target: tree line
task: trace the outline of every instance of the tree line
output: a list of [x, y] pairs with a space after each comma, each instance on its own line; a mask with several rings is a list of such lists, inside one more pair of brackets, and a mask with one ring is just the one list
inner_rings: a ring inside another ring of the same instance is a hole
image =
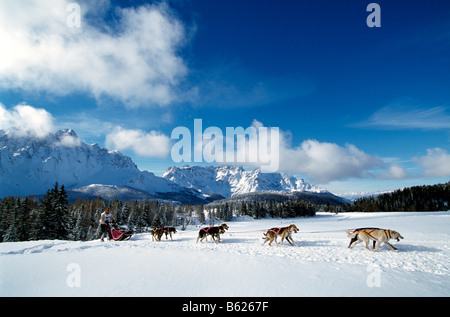
[[231, 219], [232, 215], [239, 216], [249, 216], [255, 219], [259, 219], [268, 217], [275, 218], [292, 218], [299, 217], [314, 216], [317, 211], [326, 211], [327, 206], [315, 204], [302, 199], [288, 199], [284, 201], [267, 200], [265, 201], [251, 201], [247, 200], [235, 202], [222, 201], [220, 202], [214, 202], [208, 205], [207, 208], [214, 208], [220, 219], [227, 221]]
[[6, 197], [0, 201], [0, 241], [21, 241], [47, 239], [68, 239], [70, 232], [70, 216], [68, 213], [68, 205], [67, 194], [63, 186], [59, 187], [57, 182], [53, 188], [48, 190], [41, 202], [29, 197], [22, 198], [18, 197]]
[[373, 197], [366, 197], [360, 198], [354, 201], [353, 205], [349, 205], [344, 208], [347, 211], [361, 211], [365, 212], [388, 211], [441, 211], [449, 209], [450, 197], [450, 182], [443, 184], [416, 186], [397, 190], [393, 192]]
[[172, 204], [145, 200], [124, 202], [117, 200], [107, 201], [99, 198], [92, 200], [78, 199], [74, 203], [69, 204], [64, 186], [59, 187], [57, 182], [52, 189], [48, 190], [41, 201], [30, 197], [5, 197], [0, 202], [0, 242], [6, 242], [52, 239], [83, 241], [97, 239], [100, 234], [99, 220], [102, 212], [109, 208], [112, 213], [112, 227], [126, 227], [139, 233], [147, 230], [151, 227], [156, 227], [172, 225], [178, 225], [181, 219], [177, 214], [192, 214], [198, 206], [176, 206]]

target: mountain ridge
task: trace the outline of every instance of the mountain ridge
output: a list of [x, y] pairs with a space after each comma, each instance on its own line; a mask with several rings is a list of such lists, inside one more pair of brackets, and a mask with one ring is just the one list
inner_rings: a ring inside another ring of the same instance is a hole
[[259, 191], [303, 192], [322, 193], [328, 193], [328, 191], [309, 184], [302, 179], [298, 179], [294, 177], [279, 173], [262, 173], [260, 169], [254, 169], [247, 171], [240, 166], [232, 166], [228, 165], [199, 167], [201, 166], [191, 166], [186, 165], [181, 167], [169, 167], [162, 177], [172, 181], [181, 186], [189, 188], [194, 188], [206, 194], [219, 194], [225, 197], [231, 197], [236, 195]]
[[183, 193], [194, 200], [201, 199], [201, 194], [194, 190], [185, 188], [147, 171], [140, 171], [131, 158], [117, 151], [113, 151], [102, 148], [97, 144], [88, 145], [80, 139], [72, 129], [65, 129], [49, 135], [44, 138], [38, 138], [27, 136], [16, 136], [0, 130], [0, 192], [2, 196], [37, 195], [45, 193], [47, 189], [52, 187], [55, 182], [65, 185], [66, 189], [71, 190], [94, 184], [113, 185], [132, 188], [156, 196], [169, 193]]
[[306, 192], [332, 195], [328, 191], [309, 184], [301, 179], [279, 173], [262, 173], [260, 169], [246, 170], [239, 166], [197, 166], [169, 167], [161, 178], [150, 171], [141, 171], [129, 156], [123, 154], [118, 151], [102, 148], [97, 144], [88, 144], [81, 140], [73, 129], [64, 129], [41, 138], [0, 130], [0, 196], [9, 196], [42, 195], [57, 182], [64, 185], [71, 197], [103, 197], [127, 199], [158, 199], [196, 204], [254, 192], [262, 192], [271, 191], [287, 193], [294, 192]]

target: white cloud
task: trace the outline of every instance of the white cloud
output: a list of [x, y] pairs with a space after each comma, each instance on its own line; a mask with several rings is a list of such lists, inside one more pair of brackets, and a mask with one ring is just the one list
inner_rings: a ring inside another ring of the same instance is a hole
[[[268, 172], [284, 172], [290, 174], [301, 174], [313, 183], [324, 184], [337, 180], [342, 180], [350, 178], [380, 178], [380, 173], [385, 178], [399, 178], [407, 176], [406, 170], [394, 164], [385, 163], [381, 158], [366, 153], [350, 143], [342, 147], [337, 144], [308, 139], [304, 141], [297, 147], [292, 147], [290, 143], [290, 133], [269, 127], [265, 130], [262, 122], [255, 119], [247, 130], [242, 127], [233, 128], [229, 127], [225, 133], [216, 127], [207, 128], [199, 126], [196, 130], [203, 132], [203, 144], [195, 141], [192, 146], [194, 152], [203, 153], [203, 161], [237, 165], [242, 165], [246, 167], [259, 168], [264, 172], [263, 168]], [[184, 162], [192, 162], [192, 155], [189, 151], [186, 159], [182, 158]], [[187, 143], [190, 147], [191, 134], [187, 132], [189, 139]], [[194, 139], [201, 139], [202, 135], [196, 135]], [[265, 131], [265, 136], [260, 135]], [[276, 137], [272, 138], [274, 132]]]
[[0, 129], [7, 131], [8, 130], [16, 135], [23, 136], [44, 137], [53, 131], [53, 118], [51, 114], [44, 109], [35, 108], [26, 104], [20, 104], [9, 110], [7, 109], [0, 103]]
[[375, 167], [383, 167], [384, 164], [380, 158], [367, 154], [351, 144], [347, 144], [343, 147], [334, 143], [322, 142], [315, 140], [305, 140], [297, 147], [293, 148], [288, 145], [284, 137], [281, 142], [280, 155], [280, 170], [292, 173], [302, 173], [306, 175], [310, 181], [317, 183], [324, 184], [334, 180], [340, 180], [350, 178], [358, 178], [371, 176], [369, 170]]
[[402, 167], [395, 164], [389, 166], [386, 172], [380, 174], [377, 178], [382, 179], [403, 179], [408, 177], [409, 175], [406, 169]]
[[[67, 21], [71, 13], [66, 11], [70, 0], [48, 0], [44, 1], [22, 0], [20, 1], [2, 1], [3, 17], [0, 21], [0, 36], [2, 43], [0, 54], [0, 86], [9, 89], [40, 90], [63, 96], [73, 92], [86, 92], [99, 99], [105, 96], [118, 100], [129, 106], [155, 105], [166, 105], [177, 100], [177, 85], [187, 73], [187, 68], [182, 58], [177, 55], [177, 51], [185, 40], [184, 26], [170, 11], [169, 7], [163, 3], [132, 8], [112, 10], [108, 1], [80, 1], [81, 13], [81, 28], [69, 27]], [[115, 25], [105, 26], [105, 17], [98, 14], [114, 14]], [[102, 23], [95, 22], [95, 18], [103, 20]]]
[[127, 150], [131, 150], [139, 156], [163, 158], [167, 157], [171, 149], [171, 139], [165, 134], [155, 131], [150, 131], [149, 133], [139, 130], [127, 130], [119, 126], [106, 136], [105, 145], [109, 148], [121, 151]]
[[77, 137], [69, 135], [65, 135], [54, 145], [58, 146], [69, 147], [76, 147], [81, 145], [81, 140]]
[[[374, 178], [381, 173], [380, 170], [390, 169], [384, 176], [388, 178], [397, 178], [402, 176], [402, 168], [390, 166], [379, 157], [367, 154], [353, 145], [349, 144], [342, 146], [334, 143], [322, 142], [310, 139], [303, 141], [298, 147], [292, 147], [290, 143], [291, 136], [290, 133], [279, 130], [279, 138], [274, 142], [271, 137], [267, 141], [267, 148], [271, 154], [270, 157], [270, 165], [276, 165], [279, 172], [285, 172], [291, 174], [303, 174], [310, 181], [315, 183], [324, 184], [334, 180], [341, 180], [351, 178], [356, 178], [367, 177]], [[259, 140], [257, 146], [250, 147], [250, 142], [246, 142], [244, 147], [236, 146], [232, 149], [234, 152], [234, 156], [227, 153], [227, 157], [246, 158], [237, 160], [225, 161], [226, 164], [237, 164], [255, 168], [262, 168], [267, 162], [264, 163], [259, 156], [261, 146], [264, 142], [261, 143], [261, 130], [258, 129], [265, 127], [263, 123], [255, 119], [250, 128], [254, 129], [254, 138]], [[221, 136], [218, 141], [219, 145], [226, 139], [227, 144], [227, 152], [231, 150], [228, 147], [228, 143], [234, 144], [234, 140], [227, 135], [225, 139]], [[245, 130], [244, 134], [252, 132]], [[222, 156], [221, 152], [218, 157]], [[252, 155], [254, 159], [250, 159]], [[267, 152], [263, 150], [262, 153]]]
[[447, 112], [447, 107], [433, 107], [429, 108], [420, 106], [414, 106], [399, 104], [394, 104], [383, 108], [372, 114], [368, 120], [358, 124], [355, 126], [364, 127], [374, 127], [382, 129], [394, 130], [401, 129], [428, 129], [432, 130], [437, 129], [450, 129], [450, 116]]
[[437, 177], [446, 177], [450, 176], [450, 155], [445, 149], [439, 148], [427, 149], [427, 155], [420, 157], [412, 159], [422, 167], [423, 171], [426, 176]]

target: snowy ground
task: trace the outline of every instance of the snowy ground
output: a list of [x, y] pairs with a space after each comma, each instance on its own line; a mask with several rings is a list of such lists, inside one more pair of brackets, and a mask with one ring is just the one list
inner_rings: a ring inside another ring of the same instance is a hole
[[[229, 222], [230, 229], [222, 238], [222, 243], [216, 244], [211, 241], [196, 244], [198, 227], [189, 227], [186, 231], [175, 234], [173, 241], [164, 239], [160, 242], [153, 242], [149, 234], [135, 235], [130, 241], [102, 243], [98, 241], [81, 242], [65, 241], [43, 241], [0, 243], [0, 296], [228, 296], [268, 297], [277, 296], [450, 296], [450, 212], [431, 213], [365, 213], [319, 214], [311, 218], [254, 220], [246, 218], [239, 218]], [[343, 230], [358, 227], [382, 227], [399, 231], [406, 238], [400, 242], [393, 241], [399, 252], [394, 252], [384, 245], [376, 252], [367, 251], [362, 243], [351, 250], [347, 248], [349, 240]], [[270, 247], [262, 244], [262, 230], [276, 226], [284, 226], [295, 223], [301, 231], [293, 236], [299, 247], [292, 247], [286, 243]]]

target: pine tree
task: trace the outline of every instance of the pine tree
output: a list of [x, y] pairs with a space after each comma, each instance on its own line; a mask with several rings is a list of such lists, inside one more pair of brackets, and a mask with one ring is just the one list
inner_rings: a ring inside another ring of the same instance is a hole
[[128, 223], [128, 219], [130, 214], [130, 207], [128, 203], [124, 203], [124, 204], [121, 209], [120, 216], [116, 220], [118, 224], [126, 224]]
[[18, 241], [27, 241], [29, 238], [29, 227], [28, 220], [30, 212], [29, 204], [29, 200], [27, 196], [26, 198], [22, 200], [18, 198], [17, 201], [16, 217], [16, 221], [17, 237]]
[[225, 206], [224, 217], [224, 221], [231, 221], [231, 220], [233, 216], [233, 208], [226, 203]]
[[47, 193], [42, 200], [37, 212], [36, 219], [34, 219], [34, 223], [31, 235], [33, 239], [68, 239], [70, 232], [70, 220], [68, 212], [68, 207], [67, 194], [63, 185], [60, 191], [57, 181], [54, 188], [47, 191]]
[[9, 227], [5, 234], [3, 238], [5, 242], [15, 242], [20, 241], [18, 238], [17, 228], [15, 226], [14, 221]]
[[156, 213], [152, 222], [152, 227], [156, 228], [160, 228], [162, 225], [159, 212], [157, 213]]
[[48, 239], [52, 236], [50, 234], [51, 228], [50, 221], [51, 215], [53, 208], [51, 200], [52, 194], [51, 190], [49, 189], [44, 197], [41, 202], [34, 216], [34, 223], [32, 235], [33, 239], [39, 240]]
[[7, 228], [3, 236], [3, 240], [7, 242], [13, 242], [20, 241], [19, 237], [18, 236], [18, 227], [17, 229], [18, 221], [18, 215], [20, 211], [19, 211], [21, 207], [21, 203], [20, 198], [18, 198], [14, 200], [14, 205], [12, 204], [12, 200], [7, 211], [5, 219], [6, 221], [6, 228]]
[[195, 210], [195, 214], [198, 220], [201, 224], [205, 224], [206, 218], [205, 220], [204, 205], [202, 204], [197, 206], [196, 206]]
[[57, 189], [56, 191], [55, 214], [56, 212], [58, 223], [57, 221], [56, 229], [58, 232], [58, 239], [69, 239], [71, 235], [71, 226], [70, 228], [71, 221], [70, 216], [68, 212], [68, 196], [66, 191], [64, 185], [62, 185], [59, 191]]
[[67, 194], [64, 188], [64, 184], [59, 190], [58, 188], [58, 184], [56, 181], [54, 189], [51, 191], [50, 202], [51, 208], [48, 214], [49, 219], [49, 223], [50, 236], [47, 238], [54, 239], [59, 239], [64, 240], [69, 238], [70, 229], [69, 227], [70, 221], [68, 213], [68, 205]]
[[243, 201], [242, 200], [239, 212], [240, 215], [244, 215], [244, 216], [248, 215], [248, 212], [247, 203]]
[[73, 218], [76, 219], [75, 222], [73, 232], [73, 239], [77, 241], [82, 241], [87, 240], [87, 235], [89, 227], [86, 225], [87, 219], [87, 212], [84, 211], [85, 204], [81, 204], [76, 210], [74, 215]]

